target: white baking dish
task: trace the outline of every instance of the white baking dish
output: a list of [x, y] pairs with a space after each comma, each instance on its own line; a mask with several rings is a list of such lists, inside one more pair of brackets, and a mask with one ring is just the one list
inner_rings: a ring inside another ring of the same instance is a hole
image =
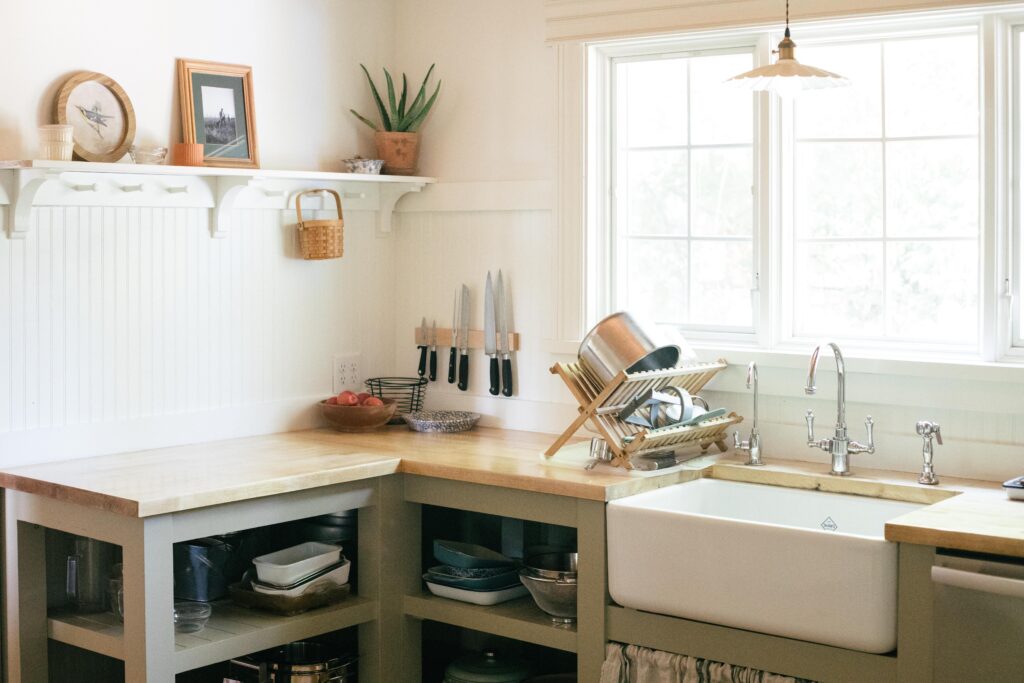
[[453, 587], [426, 581], [427, 586], [430, 592], [438, 596], [484, 606], [495, 605], [527, 595], [529, 590], [523, 585], [512, 586], [508, 588], [497, 590], [480, 591]]
[[298, 582], [324, 568], [338, 562], [340, 558], [341, 546], [310, 541], [285, 549], [254, 558], [254, 563], [259, 581], [281, 587], [287, 587]]
[[255, 592], [265, 594], [291, 598], [298, 597], [307, 593], [335, 586], [341, 586], [348, 583], [351, 565], [350, 560], [345, 560], [343, 563], [321, 575], [315, 576], [309, 580], [298, 585], [284, 588], [279, 588], [253, 581], [252, 588]]

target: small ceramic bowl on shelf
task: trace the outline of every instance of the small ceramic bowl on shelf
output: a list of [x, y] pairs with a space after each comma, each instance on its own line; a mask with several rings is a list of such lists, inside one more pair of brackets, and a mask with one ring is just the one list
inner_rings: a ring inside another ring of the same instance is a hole
[[167, 155], [168, 148], [160, 146], [140, 146], [132, 145], [129, 150], [129, 154], [133, 162], [137, 164], [159, 165], [164, 163]]
[[212, 613], [212, 606], [207, 603], [182, 601], [174, 603], [174, 618], [175, 630], [180, 633], [194, 633], [204, 629]]
[[380, 173], [383, 166], [383, 160], [375, 159], [366, 159], [358, 157], [343, 160], [347, 173], [368, 174], [375, 175]]

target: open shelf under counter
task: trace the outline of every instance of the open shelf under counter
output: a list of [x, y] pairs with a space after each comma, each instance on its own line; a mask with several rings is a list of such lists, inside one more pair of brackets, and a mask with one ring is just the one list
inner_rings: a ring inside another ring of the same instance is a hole
[[531, 597], [523, 597], [493, 606], [480, 606], [440, 597], [425, 592], [417, 595], [406, 595], [404, 599], [404, 611], [406, 615], [422, 620], [429, 620], [575, 653], [577, 649], [577, 633], [575, 624], [564, 625], [554, 624], [548, 616], [538, 608]]
[[[377, 602], [357, 596], [350, 596], [338, 604], [287, 617], [238, 606], [228, 602], [213, 602], [213, 614], [203, 630], [193, 633], [175, 633], [175, 672], [180, 673], [279, 645], [373, 621], [377, 614]], [[117, 659], [124, 660], [123, 624], [111, 613], [79, 614], [60, 612], [49, 615], [48, 634], [51, 639]]]
[[123, 625], [113, 613], [109, 612], [89, 614], [80, 614], [67, 611], [55, 611], [48, 616], [48, 637], [54, 640], [116, 659], [124, 660]]
[[[210, 225], [211, 237], [227, 237], [231, 227], [231, 212], [236, 209], [294, 209], [297, 194], [312, 189], [329, 189], [340, 193], [345, 210], [377, 211], [377, 232], [384, 234], [390, 233], [392, 216], [397, 201], [407, 193], [418, 192], [437, 181], [433, 177], [359, 174], [323, 171], [223, 168], [203, 166], [183, 166], [73, 161], [22, 160], [0, 162], [0, 205], [10, 205], [13, 209], [6, 218], [9, 238], [25, 238], [32, 229], [31, 210], [35, 207], [59, 207], [66, 206], [197, 208], [213, 209]], [[333, 200], [314, 197], [303, 200], [303, 210], [334, 210]]]
[[373, 621], [377, 615], [377, 602], [357, 596], [350, 596], [340, 603], [289, 617], [280, 616], [235, 605], [229, 602], [213, 604], [213, 613], [204, 630], [189, 634], [175, 633], [175, 671], [179, 673], [291, 642]]

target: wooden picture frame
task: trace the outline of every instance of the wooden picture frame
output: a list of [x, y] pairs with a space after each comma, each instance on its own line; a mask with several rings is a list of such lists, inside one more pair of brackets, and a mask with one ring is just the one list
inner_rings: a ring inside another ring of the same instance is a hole
[[83, 71], [73, 75], [61, 86], [55, 104], [55, 118], [58, 124], [72, 125], [74, 129], [74, 155], [82, 160], [96, 162], [118, 162], [129, 150], [136, 134], [136, 121], [134, 109], [124, 89], [110, 77], [97, 72]]
[[236, 168], [259, 168], [258, 142], [255, 123], [252, 67], [178, 58], [177, 63], [183, 138], [185, 143], [199, 143], [204, 145], [204, 166]]

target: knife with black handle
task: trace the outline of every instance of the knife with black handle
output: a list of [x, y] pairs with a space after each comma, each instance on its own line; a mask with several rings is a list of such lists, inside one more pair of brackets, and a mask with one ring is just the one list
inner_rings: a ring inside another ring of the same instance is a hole
[[463, 391], [468, 390], [469, 376], [469, 328], [470, 306], [470, 294], [467, 286], [463, 284], [462, 289], [460, 324], [460, 358], [458, 380], [458, 388]]
[[418, 366], [418, 375], [422, 377], [426, 374], [426, 367], [428, 343], [425, 316], [422, 320], [420, 330], [424, 343], [423, 345], [419, 345], [418, 348], [420, 352]]
[[496, 314], [498, 321], [498, 353], [501, 357], [501, 392], [503, 396], [510, 398], [513, 394], [513, 385], [512, 364], [509, 346], [509, 295], [504, 282], [502, 271], [499, 270], [496, 286]]
[[484, 348], [486, 354], [489, 358], [489, 373], [490, 379], [489, 394], [497, 396], [500, 390], [499, 384], [500, 380], [496, 341], [496, 311], [494, 291], [490, 272], [488, 271], [485, 288]]
[[437, 336], [436, 319], [432, 321], [429, 360], [429, 381], [436, 381], [437, 375]]
[[456, 292], [453, 304], [453, 311], [450, 346], [448, 373], [447, 381], [450, 385], [456, 383], [457, 363], [458, 331], [458, 305], [459, 293]]

